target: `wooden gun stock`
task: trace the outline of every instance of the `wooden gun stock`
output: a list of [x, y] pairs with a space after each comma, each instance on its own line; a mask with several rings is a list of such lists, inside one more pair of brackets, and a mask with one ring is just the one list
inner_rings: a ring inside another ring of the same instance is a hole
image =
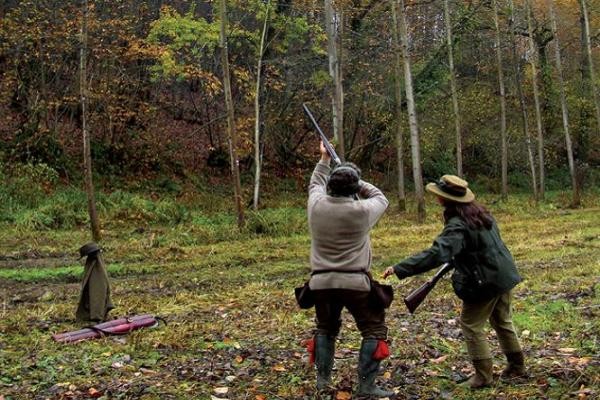
[[417, 308], [421, 303], [422, 303], [429, 293], [435, 286], [440, 279], [449, 271], [454, 267], [450, 263], [445, 263], [431, 279], [413, 291], [404, 298], [404, 302], [408, 309], [412, 315]]

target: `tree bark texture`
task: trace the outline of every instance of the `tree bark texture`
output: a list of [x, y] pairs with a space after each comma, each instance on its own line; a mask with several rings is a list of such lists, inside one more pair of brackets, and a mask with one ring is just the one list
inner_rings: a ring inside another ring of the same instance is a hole
[[402, 123], [402, 88], [401, 84], [402, 76], [402, 61], [401, 46], [398, 29], [398, 20], [396, 7], [397, 5], [397, 0], [391, 0], [391, 4], [393, 24], [392, 30], [393, 36], [393, 45], [395, 53], [395, 63], [394, 68], [396, 105], [395, 109], [396, 115], [396, 127], [395, 136], [396, 146], [398, 179], [397, 183], [398, 187], [398, 207], [400, 211], [406, 211], [406, 202], [404, 170], [404, 153]]
[[230, 162], [234, 192], [234, 199], [236, 207], [238, 228], [242, 228], [244, 224], [244, 211], [242, 206], [240, 177], [239, 166], [239, 160], [237, 154], [237, 140], [235, 124], [233, 100], [232, 100], [230, 76], [228, 56], [228, 49], [226, 29], [227, 21], [226, 0], [221, 0], [219, 12], [221, 21], [220, 26], [221, 59], [223, 71], [223, 79], [225, 99], [227, 112], [227, 126]]
[[458, 93], [454, 63], [453, 44], [449, 4], [448, 5], [449, 0], [444, 0], [444, 16], [446, 32], [446, 37], [448, 49], [448, 57], [451, 89], [453, 108], [455, 119], [456, 145], [456, 153], [457, 173], [459, 177], [463, 177], [462, 143], [461, 124], [461, 120], [458, 99]]
[[335, 10], [331, 0], [325, 0], [326, 33], [328, 40], [328, 46], [329, 72], [333, 82], [332, 106], [334, 138], [337, 142], [337, 152], [341, 159], [344, 160], [345, 154], [345, 149], [343, 125], [344, 98], [342, 76], [341, 53], [340, 32], [342, 24], [342, 13]]
[[534, 99], [538, 143], [538, 160], [539, 180], [538, 197], [543, 200], [545, 196], [545, 173], [544, 150], [544, 134], [541, 111], [538, 84], [538, 70], [535, 62], [537, 50], [533, 37], [532, 14], [532, 9], [530, 0], [526, 0], [526, 4], [527, 20], [529, 37], [530, 57], [530, 64], [532, 71], [532, 83]]
[[580, 0], [580, 7], [583, 20], [582, 29], [583, 27], [582, 37], [584, 45], [587, 61], [588, 75], [589, 73], [591, 87], [590, 88], [595, 109], [597, 129], [595, 134], [600, 134], [600, 102], [598, 93], [598, 89], [595, 84], [595, 75], [592, 57], [590, 33], [589, 19], [586, 0]]
[[82, 0], [82, 18], [81, 35], [80, 58], [80, 95], [83, 145], [84, 170], [87, 199], [88, 212], [90, 219], [92, 237], [95, 242], [99, 242], [101, 239], [100, 227], [95, 202], [95, 194], [93, 182], [91, 153], [90, 136], [87, 120], [87, 115], [88, 111], [87, 106], [88, 92], [87, 71], [86, 67], [87, 61], [87, 51], [88, 17], [89, 11], [88, 0]]
[[268, 22], [270, 7], [270, 0], [268, 0], [266, 6], [266, 11], [259, 48], [257, 66], [256, 88], [255, 103], [255, 146], [254, 150], [255, 166], [255, 177], [253, 199], [253, 209], [258, 211], [260, 190], [260, 179], [262, 163], [260, 133], [260, 100], [261, 86], [262, 66], [266, 35], [268, 27]]
[[502, 198], [505, 199], [508, 197], [508, 152], [506, 118], [506, 100], [504, 80], [500, 31], [497, 0], [492, 0], [493, 6], [493, 11], [495, 30], [495, 37], [496, 57], [498, 76], [500, 103], [500, 125], [501, 147], [501, 186]]
[[514, 4], [513, 0], [509, 0], [510, 18], [511, 42], [514, 69], [515, 83], [521, 111], [523, 132], [525, 137], [531, 178], [533, 196], [536, 203], [538, 199], [538, 190], [534, 151], [529, 129], [528, 114], [524, 93], [522, 87], [522, 83], [519, 56], [517, 50], [515, 24]]
[[404, 67], [405, 90], [406, 94], [411, 142], [411, 147], [414, 187], [415, 185], [415, 193], [417, 204], [417, 218], [420, 223], [424, 222], [426, 217], [423, 183], [420, 154], [420, 141], [413, 87], [411, 67], [408, 46], [408, 32], [406, 22], [404, 0], [398, 0], [398, 14], [399, 30]]
[[580, 197], [577, 185], [576, 175], [571, 138], [570, 132], [568, 111], [566, 99], [565, 82], [564, 83], [563, 70], [560, 49], [560, 44], [557, 32], [558, 32], [553, 0], [547, 0], [551, 25], [552, 30], [555, 42], [555, 60], [559, 84], [559, 88], [562, 116], [563, 128], [565, 137], [567, 157], [573, 192], [573, 206], [578, 206], [580, 203]]

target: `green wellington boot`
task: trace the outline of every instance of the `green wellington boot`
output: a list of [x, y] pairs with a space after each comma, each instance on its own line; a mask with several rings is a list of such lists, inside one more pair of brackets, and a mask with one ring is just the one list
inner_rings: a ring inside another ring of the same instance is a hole
[[477, 389], [486, 387], [490, 386], [493, 382], [493, 364], [492, 359], [483, 359], [479, 360], [473, 360], [472, 362], [475, 369], [475, 373], [467, 382], [468, 386], [473, 389]]
[[331, 375], [335, 350], [335, 338], [332, 338], [325, 335], [315, 335], [315, 364], [317, 368], [317, 381], [316, 386], [318, 390], [326, 389], [331, 384]]
[[516, 352], [512, 353], [507, 353], [505, 354], [508, 364], [506, 368], [502, 371], [501, 376], [502, 379], [523, 378], [527, 376], [527, 374], [524, 363], [524, 354], [521, 352]]
[[377, 347], [378, 341], [377, 339], [364, 339], [362, 342], [359, 355], [358, 372], [359, 376], [358, 395], [365, 396], [369, 396], [378, 398], [394, 396], [394, 392], [385, 390], [379, 387], [374, 383], [379, 371], [380, 360], [373, 360], [372, 356]]

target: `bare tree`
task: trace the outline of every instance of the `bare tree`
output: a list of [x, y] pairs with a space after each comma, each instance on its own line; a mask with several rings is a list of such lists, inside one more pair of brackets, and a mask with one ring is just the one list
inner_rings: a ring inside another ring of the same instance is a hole
[[227, 23], [226, 0], [221, 0], [219, 12], [221, 21], [220, 26], [220, 35], [221, 57], [223, 72], [223, 78], [225, 99], [227, 111], [227, 124], [228, 138], [230, 161], [234, 191], [234, 197], [237, 213], [237, 222], [239, 228], [243, 227], [244, 221], [244, 211], [242, 206], [240, 177], [239, 166], [239, 160], [237, 154], [237, 138], [235, 124], [233, 100], [232, 100], [230, 76], [228, 56], [228, 50], [226, 28]]
[[343, 126], [344, 100], [342, 77], [341, 48], [340, 35], [343, 15], [341, 11], [335, 11], [331, 0], [325, 0], [326, 31], [328, 40], [328, 46], [329, 72], [334, 84], [334, 91], [332, 97], [333, 129], [334, 133], [334, 137], [338, 144], [338, 153], [343, 160], [345, 154], [345, 148]]
[[455, 119], [456, 145], [456, 152], [457, 172], [458, 176], [463, 177], [462, 145], [461, 122], [458, 98], [456, 78], [454, 64], [453, 44], [450, 14], [448, 0], [444, 0], [444, 14], [446, 33], [446, 37], [448, 49], [448, 57], [453, 107]]
[[529, 128], [527, 107], [522, 87], [521, 72], [519, 64], [519, 58], [517, 50], [515, 23], [515, 16], [513, 0], [509, 0], [510, 16], [511, 42], [514, 69], [515, 83], [520, 105], [522, 120], [522, 125], [525, 138], [531, 177], [533, 195], [536, 202], [538, 199], [538, 192], [537, 177], [535, 163], [534, 151]]
[[260, 99], [261, 85], [262, 67], [266, 35], [268, 26], [268, 22], [270, 7], [270, 0], [267, 0], [265, 11], [265, 16], [258, 53], [256, 85], [255, 104], [255, 176], [253, 202], [253, 206], [254, 210], [258, 210], [260, 187], [260, 179], [262, 163], [260, 135]]
[[600, 102], [598, 94], [598, 90], [594, 82], [595, 75], [592, 57], [590, 33], [589, 19], [586, 0], [579, 0], [582, 19], [583, 19], [582, 28], [582, 38], [585, 50], [587, 61], [587, 72], [590, 78], [590, 85], [591, 83], [590, 91], [591, 91], [595, 109], [597, 126], [597, 133], [600, 133]]
[[402, 122], [402, 88], [401, 83], [402, 77], [402, 61], [401, 46], [398, 29], [398, 21], [396, 9], [396, 0], [391, 0], [391, 5], [393, 21], [393, 25], [392, 29], [395, 54], [395, 63], [394, 68], [395, 86], [396, 108], [396, 130], [395, 135], [397, 159], [398, 181], [398, 207], [400, 211], [406, 211], [406, 200], [404, 176], [404, 156]]
[[502, 198], [506, 199], [508, 195], [508, 151], [506, 125], [506, 101], [502, 58], [502, 54], [500, 32], [497, 0], [492, 0], [493, 8], [493, 13], [495, 29], [495, 38], [496, 56], [498, 75], [500, 100], [501, 144], [501, 174]]
[[566, 148], [570, 175], [573, 192], [573, 206], [578, 206], [580, 203], [580, 196], [577, 184], [576, 174], [569, 125], [569, 120], [567, 104], [566, 100], [565, 87], [560, 49], [560, 45], [557, 31], [557, 25], [553, 0], [547, 0], [552, 31], [555, 42], [555, 59], [557, 72], [559, 83], [560, 97], [562, 113], [563, 128], [565, 136]]
[[526, 0], [527, 21], [528, 27], [530, 55], [530, 64], [532, 71], [532, 83], [536, 116], [536, 124], [538, 136], [538, 149], [539, 187], [538, 194], [539, 198], [543, 200], [545, 195], [545, 173], [544, 150], [544, 133], [541, 113], [538, 84], [538, 72], [536, 64], [536, 56], [537, 52], [534, 40], [534, 35], [532, 21], [532, 9], [530, 0]]
[[83, 150], [85, 185], [87, 196], [87, 202], [93, 240], [97, 242], [101, 240], [101, 236], [99, 222], [95, 202], [95, 195], [93, 182], [90, 137], [87, 121], [87, 104], [88, 94], [87, 71], [86, 67], [87, 61], [87, 47], [88, 25], [89, 6], [87, 0], [82, 0], [82, 16], [81, 35], [80, 58], [80, 95], [83, 143]]
[[420, 153], [420, 141], [413, 87], [412, 75], [408, 47], [408, 34], [406, 21], [404, 0], [398, 0], [397, 7], [400, 39], [404, 65], [404, 76], [410, 132], [413, 176], [417, 206], [417, 218], [419, 222], [424, 222], [426, 216], [421, 166]]

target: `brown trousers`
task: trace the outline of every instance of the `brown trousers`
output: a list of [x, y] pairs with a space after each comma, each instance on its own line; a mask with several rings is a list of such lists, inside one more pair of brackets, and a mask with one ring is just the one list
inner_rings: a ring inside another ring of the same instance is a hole
[[460, 321], [462, 332], [466, 342], [467, 350], [471, 360], [475, 360], [488, 359], [492, 358], [487, 341], [484, 329], [485, 323], [489, 320], [491, 326], [496, 332], [501, 348], [504, 353], [512, 353], [521, 352], [521, 347], [512, 322], [512, 309], [511, 305], [512, 297], [512, 292], [510, 291], [488, 301], [476, 303], [469, 303], [463, 302], [463, 306], [461, 314]]
[[341, 325], [341, 312], [345, 306], [353, 317], [359, 330], [363, 338], [378, 339], [386, 340], [387, 336], [387, 328], [385, 324], [385, 309], [376, 309], [369, 305], [369, 292], [344, 289], [325, 289], [313, 291], [315, 298], [316, 324], [316, 334], [321, 335], [326, 335], [330, 337], [336, 337], [339, 333]]

